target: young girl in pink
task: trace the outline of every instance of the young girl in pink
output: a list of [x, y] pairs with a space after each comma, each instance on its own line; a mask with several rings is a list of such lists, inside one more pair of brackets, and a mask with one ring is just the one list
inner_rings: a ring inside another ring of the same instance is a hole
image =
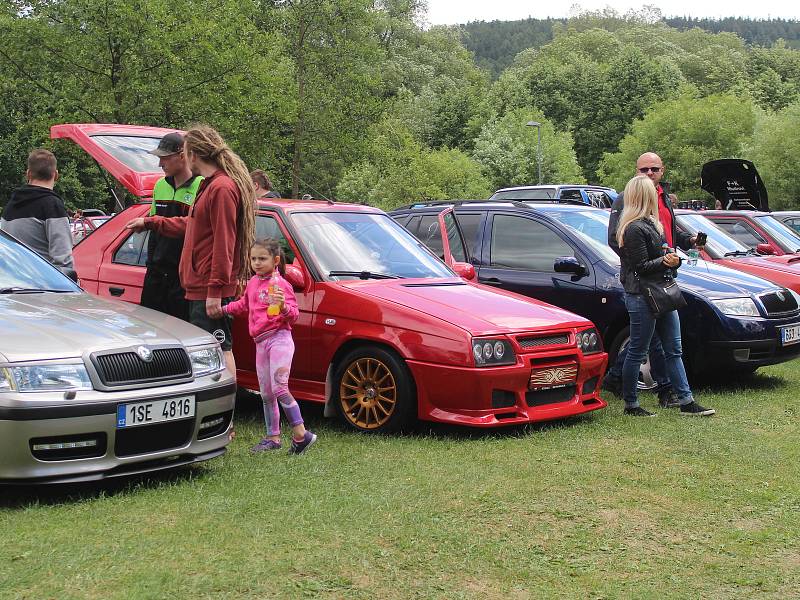
[[[285, 274], [284, 257], [281, 247], [275, 239], [257, 240], [251, 247], [250, 253], [251, 267], [255, 274], [248, 282], [244, 295], [239, 299], [222, 307], [225, 313], [235, 316], [249, 314], [249, 331], [256, 345], [256, 369], [262, 396], [267, 435], [251, 451], [258, 452], [281, 449], [279, 403], [282, 408], [292, 429], [292, 442], [289, 454], [301, 454], [317, 440], [316, 435], [305, 429], [299, 406], [287, 388], [294, 349], [291, 328], [299, 314], [296, 298], [291, 285], [281, 277], [273, 277], [276, 268], [281, 275]], [[274, 310], [268, 310], [272, 304]]]

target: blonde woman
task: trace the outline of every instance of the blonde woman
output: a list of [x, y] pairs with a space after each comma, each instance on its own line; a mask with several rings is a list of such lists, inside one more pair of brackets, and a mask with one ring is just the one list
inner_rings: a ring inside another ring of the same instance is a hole
[[624, 205], [617, 229], [616, 240], [620, 247], [621, 267], [620, 277], [625, 289], [625, 302], [630, 318], [630, 340], [623, 368], [623, 399], [625, 403], [624, 415], [648, 417], [655, 415], [640, 406], [637, 395], [637, 389], [639, 370], [647, 355], [654, 332], [658, 331], [665, 352], [667, 374], [680, 404], [680, 414], [690, 416], [710, 416], [716, 412], [712, 409], [705, 408], [694, 401], [682, 360], [680, 323], [677, 311], [673, 310], [656, 317], [643, 296], [640, 282], [641, 278], [663, 277], [672, 278], [675, 270], [680, 266], [681, 260], [672, 248], [665, 251], [664, 231], [658, 215], [658, 196], [653, 182], [645, 176], [637, 176], [630, 180], [624, 190]]

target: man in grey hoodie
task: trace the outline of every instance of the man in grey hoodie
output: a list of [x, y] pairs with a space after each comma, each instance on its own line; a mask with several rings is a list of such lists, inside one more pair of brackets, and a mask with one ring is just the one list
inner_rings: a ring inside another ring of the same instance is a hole
[[63, 201], [52, 189], [58, 177], [56, 157], [49, 150], [39, 149], [31, 152], [28, 157], [26, 174], [27, 184], [14, 191], [0, 218], [0, 228], [26, 244], [55, 266], [63, 270], [73, 270], [72, 243], [69, 220]]

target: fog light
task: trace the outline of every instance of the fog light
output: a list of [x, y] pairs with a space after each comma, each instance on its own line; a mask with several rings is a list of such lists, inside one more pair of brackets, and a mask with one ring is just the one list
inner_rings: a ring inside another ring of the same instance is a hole
[[85, 448], [96, 447], [98, 443], [96, 439], [90, 439], [88, 440], [84, 440], [65, 442], [51, 443], [33, 444], [31, 448], [35, 451], [61, 450], [68, 449]]
[[199, 428], [201, 430], [212, 428], [220, 425], [225, 422], [226, 419], [223, 415], [212, 420], [206, 422], [202, 422]]

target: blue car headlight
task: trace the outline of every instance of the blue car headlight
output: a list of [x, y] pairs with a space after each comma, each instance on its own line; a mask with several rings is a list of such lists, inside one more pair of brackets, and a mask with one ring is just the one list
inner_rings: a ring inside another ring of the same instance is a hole
[[494, 366], [516, 364], [516, 357], [509, 341], [504, 339], [491, 338], [479, 339], [477, 338], [472, 340], [472, 350], [475, 366], [480, 367]]
[[576, 344], [579, 350], [581, 350], [583, 354], [589, 354], [601, 352], [603, 350], [602, 345], [602, 341], [596, 329], [594, 328], [590, 328], [576, 333]]
[[733, 316], [756, 317], [760, 316], [757, 308], [753, 300], [749, 297], [736, 298], [712, 300], [712, 302], [721, 312], [727, 316]]

